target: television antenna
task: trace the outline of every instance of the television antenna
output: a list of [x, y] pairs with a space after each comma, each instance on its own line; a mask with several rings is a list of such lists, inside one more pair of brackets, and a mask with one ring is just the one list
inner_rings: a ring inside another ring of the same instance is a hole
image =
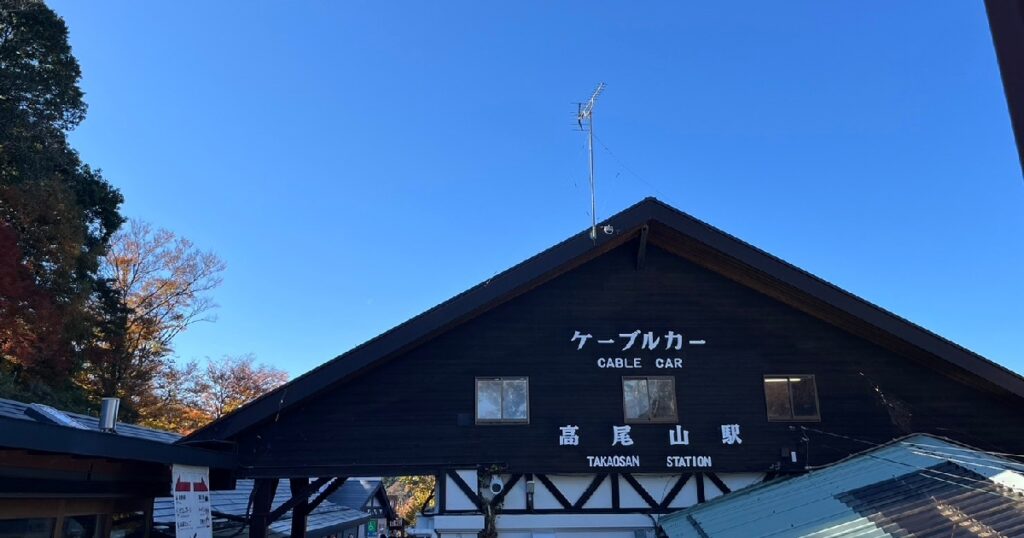
[[588, 100], [583, 103], [578, 103], [578, 112], [577, 119], [580, 130], [586, 130], [588, 134], [589, 172], [589, 177], [591, 197], [591, 205], [592, 227], [590, 235], [592, 240], [596, 241], [597, 234], [596, 221], [596, 190], [593, 141], [594, 140], [593, 127], [593, 113], [597, 98], [602, 93], [606, 86], [604, 82], [600, 82]]

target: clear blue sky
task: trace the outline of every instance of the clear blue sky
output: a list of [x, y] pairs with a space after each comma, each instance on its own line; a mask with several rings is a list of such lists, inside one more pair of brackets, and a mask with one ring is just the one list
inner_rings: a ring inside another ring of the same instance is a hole
[[67, 20], [91, 110], [72, 142], [125, 196], [124, 213], [170, 229], [221, 255], [228, 264], [216, 323], [195, 326], [175, 342], [180, 359], [248, 353], [297, 375], [588, 226], [584, 136], [573, 130], [576, 105], [602, 80], [609, 84], [597, 110], [599, 217], [606, 217], [650, 194], [1019, 372], [1024, 370], [1024, 188], [982, 1], [637, 2], [84, 2], [65, 0], [51, 4]]

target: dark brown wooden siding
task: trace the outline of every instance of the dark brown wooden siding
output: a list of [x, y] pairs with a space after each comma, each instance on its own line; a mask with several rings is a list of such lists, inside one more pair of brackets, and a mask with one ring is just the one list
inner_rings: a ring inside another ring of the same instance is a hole
[[[440, 467], [500, 464], [518, 472], [587, 472], [587, 456], [639, 454], [643, 472], [666, 472], [667, 455], [709, 455], [715, 472], [788, 470], [826, 463], [869, 446], [837, 435], [881, 443], [911, 431], [937, 433], [984, 448], [1024, 453], [1024, 424], [1019, 403], [960, 383], [936, 369], [869, 342], [650, 244], [641, 270], [637, 270], [637, 240], [633, 241], [542, 285], [402, 355], [361, 374], [251, 430], [239, 437], [242, 460], [250, 475], [281, 474], [303, 467], [302, 475], [344, 472], [429, 472]], [[669, 447], [667, 424], [632, 425], [633, 447], [611, 447], [613, 425], [623, 425], [621, 378], [625, 375], [675, 375], [680, 424], [691, 433], [689, 447]], [[476, 376], [528, 376], [530, 380], [530, 425], [472, 425]], [[815, 374], [822, 416], [821, 423], [767, 422], [762, 382], [764, 374]], [[594, 341], [639, 329], [663, 334], [670, 329], [707, 342], [700, 347], [683, 346], [684, 368], [677, 370], [657, 370], [653, 358], [676, 353], [621, 351], [621, 346], [601, 346]], [[600, 356], [643, 357], [643, 370], [599, 369], [595, 361]], [[558, 446], [559, 426], [579, 425], [579, 447]], [[722, 445], [720, 425], [740, 424], [743, 445]], [[570, 339], [575, 330], [595, 335], [581, 352]], [[801, 460], [794, 468], [783, 451], [797, 450]], [[801, 431], [802, 425], [836, 435]]]

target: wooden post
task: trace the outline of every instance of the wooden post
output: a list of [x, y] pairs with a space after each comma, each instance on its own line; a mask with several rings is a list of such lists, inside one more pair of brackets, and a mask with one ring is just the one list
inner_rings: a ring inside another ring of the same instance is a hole
[[289, 482], [292, 496], [303, 496], [301, 500], [292, 507], [292, 513], [291, 534], [292, 538], [302, 538], [306, 537], [307, 517], [310, 510], [309, 503], [309, 495], [308, 488], [310, 483], [308, 478], [291, 478]]
[[267, 538], [270, 521], [270, 515], [277, 488], [278, 479], [256, 479], [254, 483], [253, 502], [252, 512], [249, 524], [249, 538]]
[[150, 538], [152, 531], [153, 521], [154, 499], [149, 499], [144, 509], [143, 514], [144, 521], [143, 538]]

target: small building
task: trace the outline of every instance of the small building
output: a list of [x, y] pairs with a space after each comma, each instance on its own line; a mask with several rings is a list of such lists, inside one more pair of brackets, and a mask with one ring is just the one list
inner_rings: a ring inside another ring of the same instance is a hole
[[747, 538], [755, 536], [769, 536], [781, 538], [883, 538], [903, 536], [939, 536], [948, 538], [1024, 536], [1024, 464], [935, 436], [912, 435], [882, 445], [806, 474], [753, 487], [663, 517], [659, 523], [669, 538]]
[[[306, 538], [367, 538], [367, 523], [375, 518], [372, 514], [359, 508], [333, 502], [329, 495], [307, 514]], [[248, 512], [251, 508], [251, 499], [253, 491], [253, 480], [238, 480], [235, 489], [211, 492], [210, 499], [213, 521], [213, 536], [220, 538], [248, 537], [246, 526]], [[175, 518], [173, 498], [167, 497], [155, 500], [153, 513], [155, 535], [175, 538]], [[268, 536], [282, 538], [291, 536], [293, 509], [286, 509], [282, 516], [269, 526]], [[293, 496], [288, 483], [284, 481], [278, 483], [272, 506], [275, 510], [281, 508]], [[357, 483], [351, 490], [363, 490], [362, 485]], [[353, 499], [367, 504], [369, 499]]]
[[239, 454], [238, 477], [256, 479], [251, 534], [259, 538], [275, 518], [270, 505], [277, 480], [290, 479], [300, 492], [309, 479], [370, 475], [434, 475], [437, 483], [434, 510], [419, 520], [416, 528], [444, 538], [490, 534], [509, 538], [591, 536], [626, 538], [653, 534], [661, 517], [764, 482], [794, 476], [863, 451], [865, 442], [880, 444], [914, 433], [935, 434], [988, 451], [1024, 455], [1024, 377], [655, 199], [647, 199], [600, 223], [595, 236], [586, 230], [349, 351], [190, 435], [185, 442], [227, 444]]
[[116, 412], [105, 422], [95, 417], [61, 411], [48, 406], [0, 399], [0, 538], [144, 538], [149, 536], [153, 498], [170, 495], [172, 464], [208, 467], [213, 488], [233, 486], [230, 471], [235, 465], [234, 455], [174, 443], [181, 437], [172, 433], [116, 422]]
[[344, 506], [369, 514], [371, 518], [366, 525], [366, 537], [377, 538], [380, 532], [395, 528], [394, 522], [398, 519], [391, 501], [380, 477], [353, 477], [347, 479], [336, 492], [328, 496], [327, 500], [337, 505]]

